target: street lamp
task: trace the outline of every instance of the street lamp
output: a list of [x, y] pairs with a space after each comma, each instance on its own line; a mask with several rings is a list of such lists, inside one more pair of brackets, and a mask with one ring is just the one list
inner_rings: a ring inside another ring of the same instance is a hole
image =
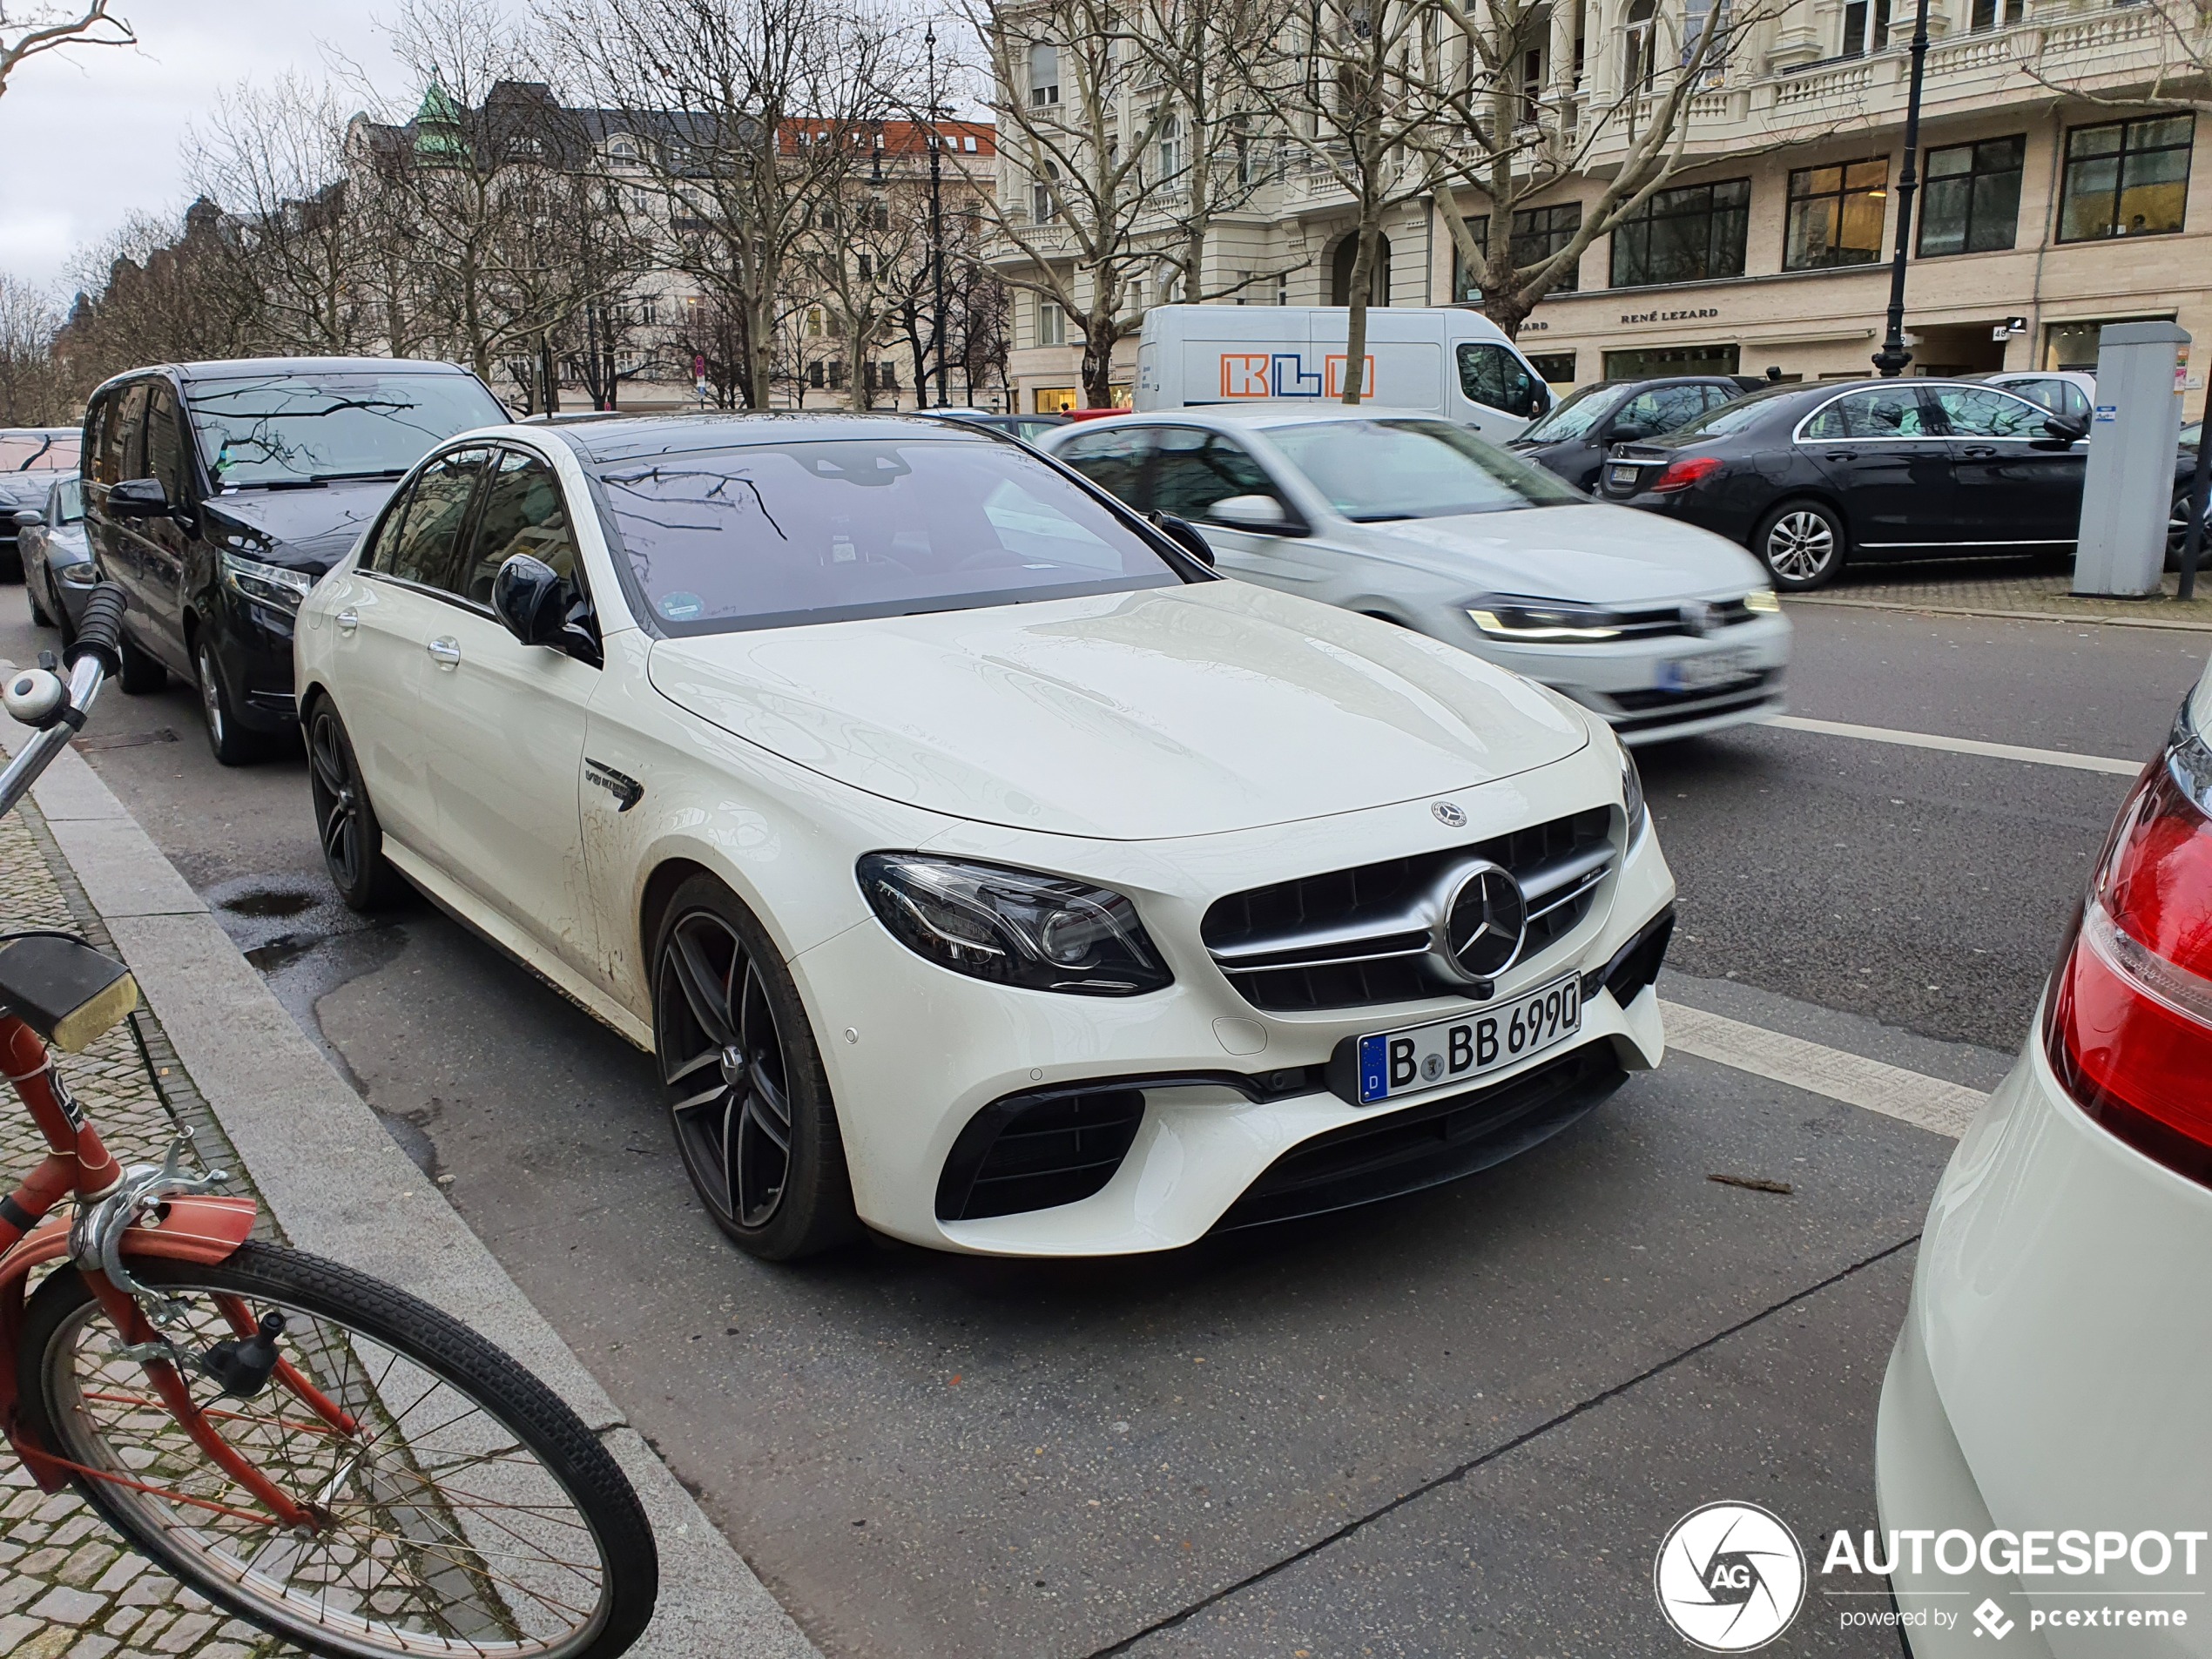
[[1908, 241], [1911, 233], [1913, 199], [1917, 188], [1917, 147], [1925, 57], [1928, 46], [1928, 0], [1919, 0], [1911, 45], [1911, 64], [1903, 165], [1899, 185], [1896, 240], [1892, 266], [1886, 332], [1883, 347], [1872, 356], [1871, 361], [1882, 377], [1898, 377], [1912, 359], [1903, 341], [1903, 329]]
[[944, 279], [944, 254], [941, 191], [941, 134], [938, 127], [939, 111], [934, 56], [935, 44], [934, 21], [926, 28], [925, 43], [927, 57], [929, 184], [933, 280], [933, 340], [936, 359], [937, 408], [948, 407]]

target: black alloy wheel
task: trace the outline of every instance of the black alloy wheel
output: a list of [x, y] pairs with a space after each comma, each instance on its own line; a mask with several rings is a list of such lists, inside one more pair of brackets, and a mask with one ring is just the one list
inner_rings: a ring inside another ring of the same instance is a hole
[[655, 948], [653, 991], [656, 1042], [675, 1136], [687, 1172], [715, 1223], [741, 1248], [769, 1260], [787, 1260], [829, 1248], [858, 1232], [835, 1116], [819, 1055], [793, 984], [759, 921], [719, 883], [701, 875], [685, 883], [669, 905]]
[[1769, 570], [1777, 589], [1787, 591], [1805, 591], [1824, 586], [1835, 578], [1845, 562], [1848, 541], [1844, 526], [1836, 511], [1821, 502], [1801, 499], [1783, 503], [1768, 514], [1751, 539], [1750, 550]]
[[387, 907], [401, 891], [402, 880], [383, 855], [381, 832], [349, 739], [336, 710], [327, 698], [318, 698], [308, 716], [307, 747], [309, 763], [311, 801], [327, 873], [342, 901], [356, 912], [368, 913]]

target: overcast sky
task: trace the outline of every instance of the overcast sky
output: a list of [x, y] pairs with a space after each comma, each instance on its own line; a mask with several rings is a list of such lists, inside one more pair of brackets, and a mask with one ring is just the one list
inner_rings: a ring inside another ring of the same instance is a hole
[[390, 16], [390, 5], [372, 0], [124, 0], [118, 8], [134, 24], [142, 44], [135, 50], [82, 49], [38, 57], [16, 71], [0, 101], [0, 270], [62, 293], [73, 252], [105, 235], [134, 211], [157, 212], [180, 206], [186, 199], [180, 149], [187, 125], [210, 110], [219, 91], [245, 78], [266, 78], [289, 69], [320, 77], [332, 52], [358, 63], [379, 85], [395, 89], [400, 78], [379, 21]]

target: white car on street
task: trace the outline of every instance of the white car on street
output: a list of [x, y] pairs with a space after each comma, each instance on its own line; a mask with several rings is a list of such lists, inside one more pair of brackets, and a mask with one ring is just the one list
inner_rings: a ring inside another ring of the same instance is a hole
[[1138, 509], [1198, 524], [1224, 573], [1382, 618], [1468, 651], [1560, 691], [1602, 715], [1628, 744], [1679, 738], [1780, 713], [1791, 631], [1762, 567], [1741, 547], [1700, 528], [1593, 500], [1544, 469], [1433, 415], [1308, 403], [1109, 418], [1054, 430], [1039, 445]]
[[1411, 631], [1215, 575], [1112, 500], [1022, 445], [958, 421], [790, 415], [506, 427], [442, 442], [300, 609], [296, 658], [315, 810], [334, 882], [356, 907], [377, 904], [402, 875], [659, 1059], [679, 1150], [715, 1219], [748, 1250], [786, 1258], [869, 1227], [936, 1248], [1031, 1256], [1138, 1251], [1418, 1189], [1499, 1162], [1564, 1127], [1662, 1053], [1654, 981], [1671, 925], [1673, 887], [1629, 761], [1602, 721], [1539, 686]]
[[2002, 1625], [2003, 1654], [2212, 1656], [2212, 1613], [2203, 1598], [2212, 1567], [2211, 1318], [2207, 1318], [2206, 1264], [2212, 1257], [2212, 677], [2209, 669], [2117, 819], [2021, 1059], [1963, 1138], [1939, 1184], [1921, 1240], [1912, 1299], [1885, 1379], [1877, 1429], [1878, 1500], [1886, 1534], [1921, 1533], [1891, 1575], [1919, 1659], [1979, 1656], [1993, 1646], [1979, 1627]]

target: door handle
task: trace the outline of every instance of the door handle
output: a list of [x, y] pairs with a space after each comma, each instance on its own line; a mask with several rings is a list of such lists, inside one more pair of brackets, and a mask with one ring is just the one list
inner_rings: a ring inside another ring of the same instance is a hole
[[1825, 452], [1824, 459], [1833, 462], [1845, 462], [1856, 458], [1856, 452], [1838, 451]]
[[1967, 446], [1963, 450], [1963, 454], [1969, 457], [1980, 458], [1986, 458], [1997, 455], [2000, 452], [1994, 446]]
[[457, 642], [449, 637], [441, 637], [429, 641], [426, 648], [430, 657], [442, 668], [454, 668], [461, 662], [462, 653]]
[[350, 607], [336, 614], [334, 619], [334, 625], [338, 632], [347, 635], [354, 633], [359, 626], [359, 617], [357, 610]]

